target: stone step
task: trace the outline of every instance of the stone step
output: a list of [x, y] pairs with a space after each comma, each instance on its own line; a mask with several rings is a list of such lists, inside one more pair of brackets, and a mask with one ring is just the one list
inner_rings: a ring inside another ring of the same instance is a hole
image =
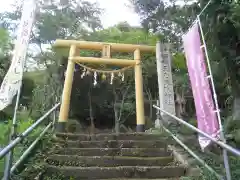
[[48, 157], [46, 161], [48, 164], [58, 166], [76, 166], [85, 167], [98, 166], [105, 167], [126, 166], [161, 166], [168, 165], [173, 162], [173, 157], [169, 156], [167, 157], [137, 157], [117, 156], [90, 156], [62, 155], [56, 155], [56, 154]]
[[161, 179], [163, 178], [159, 179], [154, 179], [156, 178], [152, 179], [147, 178], [149, 179], [147, 179], [143, 178], [145, 179], [139, 178], [116, 178], [112, 179], [99, 179], [102, 180], [180, 180], [180, 178], [173, 178]]
[[117, 178], [121, 179], [128, 178], [137, 178], [146, 179], [150, 178], [154, 179], [159, 178], [173, 178], [183, 176], [187, 173], [185, 167], [179, 166], [167, 166], [163, 167], [157, 166], [146, 167], [129, 166], [107, 167], [81, 167], [63, 166], [59, 167], [57, 166], [47, 165], [46, 168], [46, 173], [45, 175], [50, 177], [58, 174], [62, 174], [65, 178], [71, 179], [69, 178], [84, 179], [89, 179], [93, 180]]
[[100, 141], [78, 141], [66, 140], [68, 141], [57, 139], [59, 140], [55, 140], [59, 145], [61, 147], [69, 147], [88, 148], [167, 148], [167, 146], [165, 142], [161, 140], [151, 141], [152, 140], [147, 141], [133, 140], [118, 140]]
[[130, 156], [149, 157], [155, 157], [170, 156], [172, 153], [163, 148], [61, 148], [61, 147], [54, 150], [55, 154], [66, 155], [70, 155], [89, 156], [117, 156], [115, 155], [122, 156]]
[[164, 179], [166, 178], [162, 179], [163, 178], [159, 179], [160, 178], [154, 179], [156, 178], [152, 179], [147, 178], [149, 179], [147, 179], [143, 178], [145, 179], [141, 178], [115, 178], [113, 179], [99, 179], [102, 180], [180, 180], [180, 178], [170, 178]]
[[57, 136], [55, 137], [60, 138], [66, 139], [73, 140], [87, 141], [92, 140], [98, 141], [103, 140], [147, 140], [156, 139], [167, 139], [167, 137], [159, 136], [159, 134], [141, 133], [129, 133], [111, 134], [96, 134], [92, 135], [88, 134], [79, 134], [63, 133], [59, 133], [55, 135]]

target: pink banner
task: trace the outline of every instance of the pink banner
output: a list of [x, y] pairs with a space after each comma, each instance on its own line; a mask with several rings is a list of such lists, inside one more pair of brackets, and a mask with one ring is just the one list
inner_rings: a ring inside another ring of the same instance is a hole
[[[207, 76], [207, 72], [205, 63], [204, 59], [204, 55], [201, 46], [201, 41], [197, 22], [192, 28], [190, 28], [189, 32], [183, 36], [184, 49], [187, 62], [188, 71], [192, 88], [193, 95], [195, 103], [196, 112], [198, 125], [198, 129], [199, 129], [215, 138], [219, 138], [219, 126], [215, 111], [214, 110], [214, 106], [212, 96], [212, 94]], [[199, 135], [199, 143], [203, 151], [211, 142], [211, 140]]]

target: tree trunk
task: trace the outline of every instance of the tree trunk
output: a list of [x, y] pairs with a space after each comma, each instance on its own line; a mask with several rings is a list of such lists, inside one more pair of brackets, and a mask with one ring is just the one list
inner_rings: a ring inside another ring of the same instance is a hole
[[115, 131], [118, 135], [120, 132], [120, 121], [118, 115], [118, 111], [116, 106], [116, 102], [114, 105], [115, 122]]
[[118, 107], [118, 103], [119, 99], [121, 99], [120, 95], [117, 92], [115, 88], [113, 89], [114, 99], [114, 106], [115, 122], [115, 129], [116, 133], [119, 133], [120, 131], [120, 126], [122, 123], [122, 122], [120, 123], [120, 122], [122, 118], [122, 111], [124, 104], [125, 99], [128, 92], [130, 86], [128, 86], [128, 87], [121, 90], [122, 99], [120, 104]]
[[88, 93], [89, 101], [89, 108], [90, 122], [90, 134], [94, 134], [95, 128], [94, 120], [92, 106], [91, 93], [91, 89]]
[[184, 95], [184, 91], [182, 89], [181, 92], [176, 91], [176, 116], [180, 118], [182, 118], [182, 115], [185, 114], [185, 105], [186, 103]]
[[234, 98], [233, 105], [233, 112], [232, 117], [233, 115], [233, 120], [240, 120], [240, 96], [238, 95], [237, 94]]
[[182, 107], [180, 106], [182, 106], [181, 101], [181, 97], [179, 93], [177, 91], [176, 93], [176, 116], [180, 118], [181, 118], [181, 111]]
[[113, 89], [114, 97], [114, 102], [113, 106], [114, 108], [115, 122], [115, 132], [117, 135], [120, 131], [120, 127], [119, 116], [118, 112], [119, 114], [117, 105], [118, 101], [118, 96], [115, 88]]
[[149, 115], [150, 113], [149, 117], [152, 121], [153, 115], [153, 105], [151, 93], [148, 89], [147, 91], [148, 98], [149, 102], [149, 107], [150, 105], [149, 109], [150, 107], [149, 111]]

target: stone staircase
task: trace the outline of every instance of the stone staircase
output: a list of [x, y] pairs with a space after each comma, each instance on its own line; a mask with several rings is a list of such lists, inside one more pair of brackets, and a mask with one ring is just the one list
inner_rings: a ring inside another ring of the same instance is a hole
[[179, 179], [183, 176], [187, 176], [190, 172], [186, 166], [176, 161], [172, 153], [165, 142], [169, 142], [169, 138], [160, 136], [155, 134], [146, 134], [144, 133], [140, 134], [133, 133], [131, 134], [121, 134], [117, 135], [113, 134], [98, 134], [94, 135], [78, 134], [57, 134], [53, 141], [57, 150], [46, 159], [46, 171], [44, 175], [45, 179], [63, 180], [98, 179], [110, 179], [114, 180], [121, 179], [130, 179], [134, 180], [141, 179]]

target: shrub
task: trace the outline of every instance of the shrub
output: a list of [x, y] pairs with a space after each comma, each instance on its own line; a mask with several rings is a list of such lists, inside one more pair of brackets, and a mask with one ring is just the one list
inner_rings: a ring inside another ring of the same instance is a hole
[[[17, 145], [15, 149], [14, 150], [14, 161], [16, 161], [23, 153], [30, 144], [35, 140], [42, 130], [43, 128], [41, 127], [39, 127], [34, 130], [33, 131], [21, 144]], [[0, 133], [1, 131], [0, 142], [2, 147], [0, 148], [3, 148], [8, 144], [9, 140], [9, 136], [10, 130], [12, 126], [12, 120], [10, 120], [5, 123], [0, 124]], [[18, 134], [23, 132], [34, 123], [34, 120], [30, 119], [24, 120], [18, 120], [17, 123], [18, 124], [17, 131]], [[4, 171], [4, 158], [0, 160], [0, 174], [2, 175]]]

